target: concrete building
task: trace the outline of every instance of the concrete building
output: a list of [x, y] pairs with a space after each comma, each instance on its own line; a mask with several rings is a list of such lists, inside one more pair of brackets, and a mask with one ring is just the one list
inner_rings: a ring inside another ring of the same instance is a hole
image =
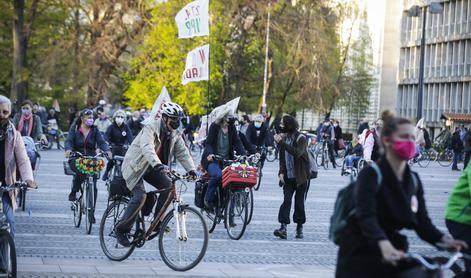
[[[442, 14], [427, 14], [426, 29], [425, 66], [423, 101], [423, 116], [433, 135], [445, 122], [450, 123], [458, 119], [467, 119], [462, 115], [471, 113], [471, 0], [444, 0], [434, 2], [441, 2], [444, 9]], [[417, 110], [418, 81], [420, 56], [420, 41], [422, 34], [422, 14], [418, 17], [409, 17], [407, 11], [413, 5], [423, 5], [423, 1], [405, 0], [403, 4], [400, 43], [401, 41], [398, 77], [398, 84], [396, 110], [399, 115], [409, 118], [416, 118]], [[442, 117], [445, 112], [446, 117]]]

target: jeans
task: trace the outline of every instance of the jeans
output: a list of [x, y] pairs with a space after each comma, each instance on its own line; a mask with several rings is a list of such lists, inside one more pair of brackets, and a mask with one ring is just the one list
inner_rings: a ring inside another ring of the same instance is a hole
[[307, 186], [307, 184], [297, 185], [296, 181], [288, 178], [283, 186], [284, 199], [279, 211], [278, 218], [279, 223], [286, 224], [290, 224], [290, 214], [293, 195], [295, 195], [295, 201], [293, 218], [293, 222], [301, 225], [306, 222], [305, 207], [305, 201]]
[[355, 162], [360, 160], [362, 158], [359, 156], [353, 155], [349, 155], [345, 158], [346, 168], [352, 168], [354, 163]]
[[[142, 208], [145, 202], [146, 198], [146, 192], [143, 181], [145, 181], [150, 184], [154, 187], [159, 190], [169, 189], [172, 185], [171, 179], [164, 173], [155, 171], [153, 168], [149, 167], [143, 177], [136, 185], [132, 190], [132, 196], [124, 213], [120, 221], [119, 225], [119, 229], [124, 232], [129, 232], [136, 220], [138, 214]], [[165, 191], [159, 194], [154, 216], [157, 216], [157, 214], [162, 208], [170, 193], [170, 191]]]
[[216, 188], [221, 182], [222, 175], [222, 171], [220, 166], [217, 162], [213, 162], [208, 165], [208, 166], [207, 170], [210, 176], [210, 180], [209, 181], [208, 186], [205, 197], [205, 201], [209, 203], [213, 203], [217, 194], [215, 194]]
[[461, 162], [462, 152], [454, 152], [453, 156], [453, 160], [452, 169], [456, 169], [458, 168], [458, 164], [460, 160]]
[[[471, 246], [471, 225], [467, 225], [463, 224], [450, 220], [446, 219], [446, 225], [450, 233], [454, 238], [459, 239], [464, 241], [469, 245], [467, 246]], [[471, 277], [471, 261], [467, 260], [465, 260], [465, 271], [467, 275], [461, 276], [464, 277]], [[468, 247], [468, 249], [463, 249], [462, 252], [470, 256], [471, 256], [471, 251]]]
[[7, 223], [9, 223], [10, 227], [10, 234], [14, 237], [16, 229], [14, 216], [14, 212], [12, 206], [11, 199], [8, 193], [5, 193], [2, 198], [3, 210], [4, 215], [5, 215]]

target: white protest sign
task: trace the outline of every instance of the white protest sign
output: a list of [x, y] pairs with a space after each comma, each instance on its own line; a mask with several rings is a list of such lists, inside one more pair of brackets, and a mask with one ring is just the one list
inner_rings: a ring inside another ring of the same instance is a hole
[[201, 125], [196, 138], [195, 139], [196, 142], [201, 142], [205, 140], [207, 135], [206, 132], [207, 126], [209, 127], [214, 122], [218, 119], [219, 119], [225, 116], [229, 112], [233, 114], [235, 114], [237, 110], [240, 99], [240, 97], [238, 97], [230, 101], [225, 104], [219, 106], [212, 110], [212, 111], [209, 115], [209, 123], [208, 120], [208, 116], [206, 115], [201, 117]]
[[175, 18], [177, 24], [178, 30], [178, 38], [190, 38], [200, 36], [209, 36], [209, 17], [208, 13], [209, 5], [209, 0], [197, 0], [188, 4], [181, 10], [177, 14]]
[[154, 103], [153, 107], [149, 115], [142, 123], [143, 125], [147, 125], [148, 124], [154, 120], [161, 117], [160, 112], [161, 105], [167, 102], [171, 102], [171, 99], [169, 94], [165, 86], [162, 89], [160, 94]]
[[197, 48], [189, 52], [187, 56], [185, 70], [182, 77], [182, 84], [185, 85], [191, 82], [195, 82], [203, 80], [209, 80], [209, 44], [202, 46]]

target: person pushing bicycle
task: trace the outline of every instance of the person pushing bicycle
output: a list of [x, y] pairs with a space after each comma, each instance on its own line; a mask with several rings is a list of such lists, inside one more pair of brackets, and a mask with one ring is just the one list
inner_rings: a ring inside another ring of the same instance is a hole
[[[146, 199], [146, 192], [143, 181], [147, 182], [159, 190], [171, 188], [172, 184], [171, 179], [167, 176], [168, 166], [175, 157], [181, 163], [190, 176], [196, 177], [196, 169], [192, 158], [179, 129], [183, 115], [183, 109], [176, 103], [167, 102], [162, 105], [161, 110], [162, 117], [154, 120], [145, 126], [136, 137], [126, 153], [122, 166], [122, 173], [128, 188], [132, 193], [132, 197], [121, 219], [115, 229], [116, 238], [121, 245], [126, 247], [130, 246], [130, 242], [126, 234], [130, 232], [133, 224]], [[163, 191], [159, 196], [155, 212], [155, 216], [159, 213], [169, 195], [170, 191]]]

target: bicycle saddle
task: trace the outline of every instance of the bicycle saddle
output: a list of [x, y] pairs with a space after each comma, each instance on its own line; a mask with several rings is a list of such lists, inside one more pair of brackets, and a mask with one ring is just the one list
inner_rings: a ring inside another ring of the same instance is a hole
[[124, 156], [119, 156], [117, 155], [113, 157], [114, 160], [119, 161], [123, 161], [124, 160]]

